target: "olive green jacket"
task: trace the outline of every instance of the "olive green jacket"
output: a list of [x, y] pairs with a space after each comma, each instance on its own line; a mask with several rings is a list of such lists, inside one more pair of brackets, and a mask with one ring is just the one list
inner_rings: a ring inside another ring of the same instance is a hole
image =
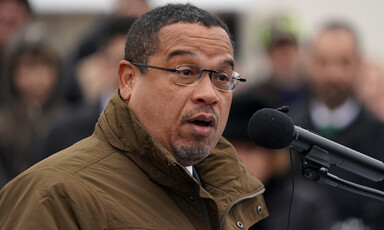
[[[187, 229], [247, 229], [253, 224], [268, 215], [262, 195], [264, 190], [263, 185], [248, 172], [240, 162], [233, 147], [222, 137], [215, 150], [204, 160], [195, 167], [201, 179], [202, 188], [183, 166], [177, 163], [174, 157], [152, 136], [142, 127], [125, 103], [121, 100], [117, 91], [100, 117], [93, 135], [54, 155], [40, 162], [21, 174], [5, 186], [0, 192], [0, 229], [87, 229], [91, 230], [102, 229], [156, 229], [160, 230]], [[211, 228], [206, 227], [209, 221]]]

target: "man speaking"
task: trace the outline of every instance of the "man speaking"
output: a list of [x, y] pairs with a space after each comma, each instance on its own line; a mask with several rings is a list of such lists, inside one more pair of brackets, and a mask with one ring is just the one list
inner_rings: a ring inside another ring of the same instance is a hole
[[101, 114], [93, 135], [33, 166], [6, 185], [0, 193], [0, 229], [232, 229], [247, 229], [268, 215], [262, 195], [264, 189], [262, 184], [250, 174], [240, 162], [233, 147], [221, 136], [226, 124], [232, 99], [232, 92], [239, 81], [244, 81], [234, 69], [233, 47], [227, 27], [221, 20], [205, 11], [188, 4], [169, 4], [146, 13], [133, 24], [128, 34], [125, 51], [125, 60], [121, 61], [118, 69], [119, 88], [112, 97], [107, 107]]

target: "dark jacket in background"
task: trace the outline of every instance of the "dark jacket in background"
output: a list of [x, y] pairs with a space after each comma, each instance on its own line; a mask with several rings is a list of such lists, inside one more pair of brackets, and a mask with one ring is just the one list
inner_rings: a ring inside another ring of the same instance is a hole
[[89, 105], [84, 103], [69, 114], [71, 115], [64, 118], [53, 123], [47, 135], [47, 137], [43, 144], [43, 148], [42, 150], [44, 159], [52, 154], [64, 149], [81, 140], [89, 136], [93, 133], [95, 125], [99, 117], [101, 109], [100, 103]]
[[[361, 105], [361, 109], [357, 117], [346, 127], [336, 132], [332, 138], [327, 138], [340, 144], [384, 162], [384, 124], [377, 119], [365, 109]], [[329, 197], [335, 205], [337, 210], [337, 220], [344, 221], [353, 218], [363, 221], [364, 225], [369, 226], [371, 230], [379, 230], [383, 228], [384, 224], [384, 203], [372, 198], [368, 198], [326, 185], [319, 187], [324, 194], [328, 194]], [[299, 106], [298, 109], [293, 108], [289, 114], [297, 125], [316, 133], [320, 134], [322, 131], [317, 129], [311, 120], [308, 101]], [[329, 172], [343, 179], [346, 179], [352, 182], [378, 189], [384, 192], [384, 185], [383, 181], [375, 183], [339, 168], [331, 167]], [[309, 181], [307, 183], [314, 183]]]
[[[287, 228], [288, 222], [291, 198], [293, 186], [295, 187], [290, 218], [290, 229], [295, 230], [329, 230], [335, 219], [335, 209], [329, 198], [318, 189], [321, 185], [313, 183], [305, 183], [301, 175], [296, 175], [293, 182], [289, 168], [283, 170], [279, 169], [279, 174], [273, 174], [264, 182], [266, 190], [264, 196], [269, 212], [269, 217], [257, 223], [249, 229], [254, 230], [282, 230]], [[256, 146], [256, 144], [251, 142], [247, 132], [248, 126], [248, 121], [257, 110], [264, 108], [266, 102], [261, 100], [260, 95], [256, 93], [253, 95], [239, 95], [234, 97], [227, 125], [223, 135], [231, 141], [239, 141], [246, 144], [250, 143]], [[301, 165], [296, 164], [290, 167], [300, 170]], [[284, 103], [280, 104], [273, 104], [276, 106], [284, 105]], [[260, 154], [257, 151], [252, 154]], [[287, 150], [285, 154], [290, 154]]]

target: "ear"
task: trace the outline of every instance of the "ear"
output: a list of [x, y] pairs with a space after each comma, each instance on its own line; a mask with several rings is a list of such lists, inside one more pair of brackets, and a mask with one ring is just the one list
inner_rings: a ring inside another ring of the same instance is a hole
[[134, 86], [135, 78], [138, 74], [138, 69], [129, 62], [125, 60], [121, 60], [119, 64], [118, 74], [119, 76], [119, 84], [120, 94], [121, 98], [125, 101], [127, 101], [131, 98], [131, 94]]

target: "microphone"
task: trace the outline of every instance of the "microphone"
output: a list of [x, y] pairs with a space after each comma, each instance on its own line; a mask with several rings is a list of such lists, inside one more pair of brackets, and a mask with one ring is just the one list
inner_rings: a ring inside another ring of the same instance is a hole
[[273, 149], [280, 149], [286, 147], [288, 147], [299, 152], [305, 158], [309, 151], [314, 147], [319, 148], [328, 152], [330, 164], [344, 169], [364, 177], [373, 181], [380, 181], [384, 179], [384, 163], [378, 160], [334, 142], [295, 125], [289, 116], [278, 110], [267, 108], [256, 111], [248, 122], [248, 134], [251, 140], [262, 147]]

